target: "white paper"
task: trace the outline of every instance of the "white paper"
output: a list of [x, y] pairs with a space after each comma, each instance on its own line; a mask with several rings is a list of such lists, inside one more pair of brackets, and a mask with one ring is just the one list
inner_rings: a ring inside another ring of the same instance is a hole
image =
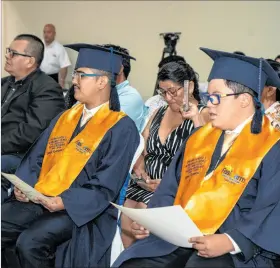
[[23, 193], [25, 194], [27, 198], [35, 203], [39, 203], [35, 201], [38, 197], [42, 199], [47, 198], [47, 197], [42, 194], [32, 187], [13, 174], [8, 174], [1, 172], [2, 173], [0, 174], [8, 180]]
[[113, 203], [111, 204], [113, 205], [134, 221], [141, 225], [155, 235], [168, 242], [180, 247], [185, 247], [189, 248], [193, 245], [187, 241], [190, 237], [204, 236], [195, 224], [189, 217], [180, 205], [166, 207], [143, 209], [135, 209], [123, 207], [117, 205]]

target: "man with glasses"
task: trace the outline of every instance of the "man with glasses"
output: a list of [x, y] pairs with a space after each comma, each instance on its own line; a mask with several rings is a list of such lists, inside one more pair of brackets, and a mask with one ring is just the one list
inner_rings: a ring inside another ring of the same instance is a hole
[[[6, 61], [4, 69], [11, 75], [1, 80], [1, 171], [8, 173], [14, 173], [20, 162], [22, 157], [47, 126], [54, 117], [64, 110], [64, 100], [60, 86], [52, 79], [40, 71], [39, 67], [43, 59], [44, 51], [44, 46], [41, 40], [33, 35], [23, 34], [16, 37], [11, 44], [6, 50]], [[10, 184], [2, 178], [1, 183], [1, 202], [7, 197]]]
[[1, 226], [2, 230], [1, 241], [3, 250], [10, 252], [15, 246], [17, 254], [6, 259], [10, 267], [17, 268], [13, 261], [19, 257], [20, 268], [79, 267], [110, 267], [110, 248], [116, 231], [118, 212], [109, 202], [118, 202], [120, 191], [125, 181], [140, 139], [137, 129], [133, 121], [121, 111], [117, 91], [112, 85], [121, 68], [122, 55], [112, 50], [86, 44], [74, 44], [66, 46], [79, 52], [73, 79], [75, 97], [80, 103], [56, 117], [26, 155], [17, 170], [16, 175], [44, 195], [44, 199], [38, 199], [31, 202], [19, 189], [15, 188], [14, 198], [2, 205]]
[[153, 235], [136, 223], [132, 223], [132, 232], [139, 241], [123, 252], [112, 267], [269, 267], [273, 267], [272, 261], [280, 254], [280, 237], [279, 226], [280, 204], [280, 132], [271, 126], [269, 119], [263, 115], [262, 106], [260, 102], [262, 92], [265, 85], [276, 87], [280, 87], [280, 79], [268, 63], [264, 60], [203, 48], [201, 49], [215, 61], [209, 77], [208, 93], [204, 94], [212, 122], [200, 128], [187, 139], [186, 143], [175, 157], [163, 178], [162, 182], [150, 201], [148, 208], [181, 205], [185, 211], [205, 236], [189, 238], [192, 248], [181, 248], [166, 242]]

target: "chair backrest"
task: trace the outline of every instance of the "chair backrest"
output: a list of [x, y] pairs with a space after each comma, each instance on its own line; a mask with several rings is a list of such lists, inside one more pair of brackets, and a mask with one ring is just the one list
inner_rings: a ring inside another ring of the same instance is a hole
[[140, 134], [139, 133], [140, 137], [140, 141], [137, 149], [134, 156], [129, 170], [129, 174], [128, 174], [125, 182], [120, 192], [119, 200], [118, 205], [123, 205], [124, 201], [125, 201], [126, 191], [128, 187], [129, 183], [131, 177], [130, 176], [133, 168], [136, 162], [142, 153], [144, 149], [144, 139], [142, 135]]
[[140, 134], [139, 133], [140, 137], [140, 141], [137, 149], [133, 158], [129, 172], [131, 174], [133, 168], [136, 162], [142, 153], [144, 149], [145, 144], [144, 137]]
[[[144, 138], [140, 133], [140, 140], [139, 144], [132, 161], [128, 176], [127, 177], [126, 181], [123, 186], [120, 193], [119, 204], [119, 205], [123, 205], [123, 204], [125, 200], [126, 191], [129, 184], [130, 176], [130, 175], [135, 164], [138, 159], [142, 153], [143, 152], [145, 143]], [[119, 218], [120, 220], [120, 210], [118, 213], [118, 222], [115, 235], [111, 246], [111, 265], [112, 265], [120, 254], [124, 249], [120, 233], [121, 233]]]

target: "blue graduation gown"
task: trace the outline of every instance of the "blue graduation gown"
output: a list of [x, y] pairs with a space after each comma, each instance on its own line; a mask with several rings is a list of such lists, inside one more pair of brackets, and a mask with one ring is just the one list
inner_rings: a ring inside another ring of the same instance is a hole
[[[273, 267], [271, 259], [275, 259], [277, 254], [280, 254], [280, 234], [279, 230], [280, 216], [280, 142], [277, 142], [271, 149], [263, 159], [259, 167], [234, 208], [219, 230], [220, 233], [226, 233], [230, 235], [240, 247], [242, 254], [232, 255], [236, 267]], [[149, 203], [148, 207], [161, 207], [173, 205], [180, 181], [180, 177], [185, 147], [184, 145], [177, 153], [164, 176], [162, 181]], [[179, 247], [164, 241], [152, 234], [147, 238], [136, 242], [122, 253], [112, 266], [118, 267], [127, 260], [134, 258], [139, 258], [158, 257], [170, 254]], [[220, 154], [223, 140], [220, 139], [212, 157], [218, 159]]]
[[[124, 184], [134, 155], [139, 144], [139, 134], [133, 121], [127, 115], [117, 123], [107, 132], [84, 168], [72, 184], [68, 190], [64, 191], [61, 195], [65, 208], [74, 223], [72, 235], [72, 239], [59, 246], [56, 256], [56, 267], [95, 267], [98, 265], [110, 267], [110, 256], [111, 244], [116, 231], [118, 211], [111, 206], [109, 202], [118, 202], [119, 194], [121, 189]], [[52, 121], [50, 125], [40, 137], [24, 158], [16, 173], [16, 175], [33, 187], [38, 179], [48, 139], [59, 116]], [[74, 133], [79, 133], [79, 126]]]

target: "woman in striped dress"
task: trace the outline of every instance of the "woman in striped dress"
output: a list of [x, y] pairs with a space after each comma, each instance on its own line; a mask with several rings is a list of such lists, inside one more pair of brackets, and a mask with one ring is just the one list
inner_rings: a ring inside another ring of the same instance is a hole
[[[168, 105], [160, 108], [153, 115], [143, 133], [145, 141], [145, 149], [142, 156], [138, 160], [133, 170], [136, 176], [144, 181], [138, 181], [132, 180], [128, 188], [124, 206], [132, 208], [145, 208], [172, 160], [176, 152], [184, 141], [190, 134], [194, 128], [201, 126], [209, 121], [207, 109], [200, 104], [197, 76], [191, 66], [184, 62], [171, 62], [166, 64], [159, 70], [158, 77], [159, 87], [157, 91], [164, 98]], [[130, 232], [131, 220], [123, 214], [121, 219], [122, 227], [122, 238], [124, 247], [128, 247], [135, 240]], [[182, 107], [183, 106], [184, 84], [184, 80], [189, 80], [189, 112], [183, 112]]]

